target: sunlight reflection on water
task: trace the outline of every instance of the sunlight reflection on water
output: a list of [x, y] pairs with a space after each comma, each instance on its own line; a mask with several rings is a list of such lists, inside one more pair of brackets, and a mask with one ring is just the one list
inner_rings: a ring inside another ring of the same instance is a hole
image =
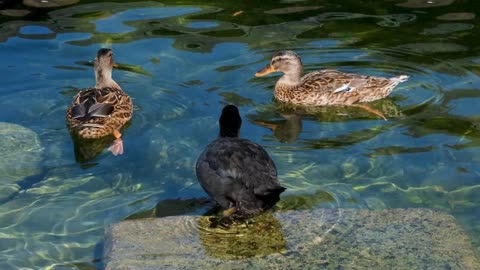
[[[478, 167], [480, 128], [476, 104], [479, 86], [478, 49], [469, 42], [478, 38], [475, 15], [465, 17], [467, 22], [449, 22], [437, 18], [451, 10], [416, 12], [388, 3], [377, 3], [379, 15], [368, 14], [359, 6], [336, 8], [327, 6], [288, 10], [283, 9], [290, 1], [263, 8], [245, 9], [239, 16], [231, 16], [240, 6], [172, 6], [149, 2], [81, 4], [43, 12], [39, 17], [1, 21], [0, 26], [0, 71], [4, 87], [0, 91], [2, 136], [6, 125], [16, 124], [14, 133], [18, 144], [29, 148], [0, 146], [23, 169], [12, 173], [12, 164], [0, 162], [0, 173], [3, 178], [0, 211], [0, 269], [9, 269], [50, 267], [55, 270], [73, 264], [101, 267], [101, 245], [105, 226], [150, 208], [164, 200], [184, 200], [207, 197], [195, 180], [194, 164], [203, 147], [218, 135], [217, 120], [220, 108], [227, 103], [237, 104], [244, 119], [241, 135], [262, 144], [276, 161], [281, 182], [288, 188], [278, 207], [284, 210], [349, 207], [377, 209], [397, 207], [428, 207], [443, 210], [456, 216], [469, 234], [477, 250], [480, 245], [478, 219]], [[389, 98], [370, 104], [388, 116], [388, 122], [359, 108], [295, 108], [273, 102], [273, 87], [278, 77], [254, 78], [253, 73], [269, 62], [273, 53], [284, 48], [293, 49], [302, 57], [306, 72], [324, 68], [381, 76], [411, 75], [411, 79], [397, 88]], [[133, 99], [135, 106], [134, 118], [124, 132], [125, 156], [114, 157], [102, 149], [92, 160], [77, 162], [72, 141], [65, 127], [64, 112], [76, 92], [95, 83], [91, 63], [98, 47], [111, 44], [120, 67], [112, 75]], [[199, 204], [196, 208], [176, 209], [175, 214], [204, 214], [212, 204]], [[302, 6], [315, 5], [303, 0]], [[442, 18], [462, 19], [459, 15]]]

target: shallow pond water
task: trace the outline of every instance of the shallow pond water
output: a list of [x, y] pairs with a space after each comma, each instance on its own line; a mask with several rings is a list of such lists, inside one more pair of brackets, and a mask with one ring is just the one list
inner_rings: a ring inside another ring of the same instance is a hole
[[[0, 5], [0, 180], [0, 269], [102, 269], [101, 253], [105, 226], [124, 219], [154, 215], [203, 214], [213, 206], [195, 179], [194, 164], [203, 147], [217, 136], [217, 120], [223, 104], [237, 104], [244, 118], [241, 135], [262, 144], [275, 160], [282, 183], [287, 187], [278, 210], [320, 207], [351, 207], [372, 209], [418, 207], [432, 208], [454, 215], [469, 235], [478, 255], [480, 248], [480, 106], [480, 37], [478, 29], [480, 4], [475, 0], [455, 1], [331, 1], [287, 1], [258, 3], [249, 1], [147, 1], [67, 1], [74, 5], [40, 8], [4, 1]], [[370, 104], [388, 117], [387, 121], [358, 108], [331, 107], [303, 110], [273, 102], [273, 88], [278, 76], [255, 78], [253, 74], [267, 63], [274, 52], [290, 48], [300, 54], [307, 71], [326, 68], [379, 76], [411, 75], [411, 79], [396, 88], [389, 98]], [[112, 47], [119, 67], [113, 77], [133, 99], [135, 106], [134, 118], [124, 132], [125, 155], [114, 157], [101, 146], [75, 146], [65, 126], [65, 110], [78, 90], [94, 84], [92, 61], [99, 47]], [[49, 1], [23, 1], [38, 6]]]

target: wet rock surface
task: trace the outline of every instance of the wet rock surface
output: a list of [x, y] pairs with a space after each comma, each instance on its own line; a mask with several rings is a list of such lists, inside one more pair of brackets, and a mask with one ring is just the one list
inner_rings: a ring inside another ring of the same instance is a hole
[[353, 209], [318, 209], [302, 211], [288, 211], [264, 215], [247, 224], [233, 226], [229, 229], [209, 227], [210, 221], [208, 217], [190, 216], [176, 216], [152, 219], [127, 220], [110, 226], [106, 231], [106, 238], [104, 250], [104, 260], [107, 270], [122, 269], [303, 269], [480, 269], [480, 265], [472, 250], [469, 239], [451, 215], [426, 209], [389, 209], [376, 211]]

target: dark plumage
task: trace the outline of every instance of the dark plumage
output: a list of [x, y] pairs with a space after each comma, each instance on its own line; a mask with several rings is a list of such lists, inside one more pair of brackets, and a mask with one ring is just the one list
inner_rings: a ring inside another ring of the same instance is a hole
[[198, 180], [204, 190], [221, 206], [229, 212], [233, 212], [233, 216], [237, 218], [245, 218], [250, 217], [274, 206], [279, 200], [279, 195], [286, 189], [278, 182], [275, 164], [268, 154], [260, 145], [245, 139], [238, 138], [239, 131], [241, 126], [241, 119], [237, 107], [228, 104], [223, 110], [219, 121], [220, 125], [220, 136], [208, 145], [197, 160], [196, 173]]
[[80, 98], [80, 103], [72, 107], [71, 113], [74, 119], [78, 119], [82, 121], [86, 121], [94, 117], [108, 117], [112, 114], [113, 110], [113, 105], [106, 103], [101, 103], [97, 102], [97, 96], [107, 96], [102, 93], [107, 89], [90, 89], [90, 91], [86, 91]]

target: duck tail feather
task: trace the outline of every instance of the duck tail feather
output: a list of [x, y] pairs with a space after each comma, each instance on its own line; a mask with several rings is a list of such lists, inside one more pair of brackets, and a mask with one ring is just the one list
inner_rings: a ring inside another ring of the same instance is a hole
[[399, 75], [401, 76], [394, 77], [389, 80], [391, 80], [399, 83], [404, 82], [408, 80], [410, 76], [406, 75]]
[[86, 110], [85, 105], [83, 102], [72, 107], [71, 112], [72, 118], [77, 119], [85, 117], [86, 113]]
[[113, 111], [113, 105], [109, 104], [105, 104], [95, 103], [90, 106], [88, 113], [91, 117], [108, 117]]

